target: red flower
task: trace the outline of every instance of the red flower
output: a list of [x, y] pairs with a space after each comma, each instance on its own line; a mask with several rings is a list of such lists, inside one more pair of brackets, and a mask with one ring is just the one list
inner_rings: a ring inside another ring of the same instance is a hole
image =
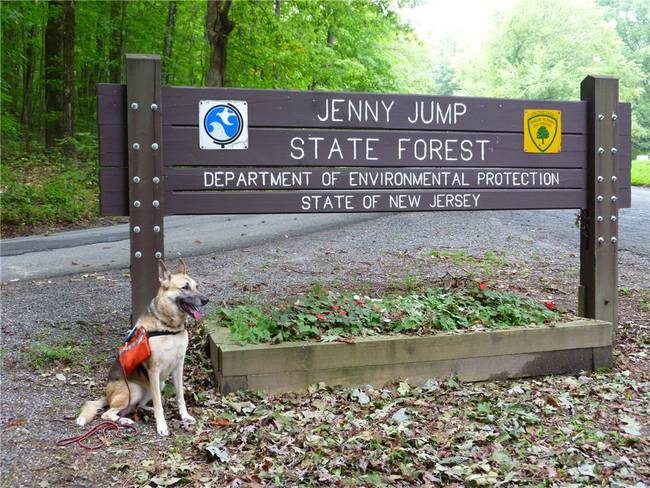
[[555, 302], [553, 300], [549, 299], [550, 300], [546, 300], [543, 302], [546, 308], [550, 310], [555, 310], [556, 308]]
[[479, 289], [482, 291], [484, 291], [487, 287], [488, 286], [484, 283], [482, 281], [479, 285]]
[[317, 314], [316, 317], [319, 320], [325, 320], [325, 315], [321, 314]]
[[340, 309], [340, 306], [336, 305], [332, 305], [332, 310], [337, 311]]

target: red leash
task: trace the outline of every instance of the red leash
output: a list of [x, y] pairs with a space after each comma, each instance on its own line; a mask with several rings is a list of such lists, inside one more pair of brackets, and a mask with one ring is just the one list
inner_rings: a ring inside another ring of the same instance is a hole
[[[132, 424], [124, 425], [111, 421], [103, 421], [93, 427], [83, 434], [59, 440], [55, 443], [59, 446], [66, 446], [74, 444], [77, 444], [81, 447], [88, 450], [97, 450], [106, 446], [102, 443], [95, 446], [88, 446], [82, 442], [95, 435], [116, 430], [131, 431], [131, 435], [137, 435], [138, 429]], [[122, 362], [120, 361], [121, 368], [128, 392], [128, 403], [126, 408], [129, 409], [131, 405], [131, 394], [127, 376]], [[122, 433], [121, 438], [127, 437], [129, 435], [127, 431], [126, 433]]]
[[135, 435], [138, 433], [138, 429], [133, 425], [121, 425], [115, 422], [109, 421], [103, 421], [92, 428], [85, 433], [80, 435], [62, 439], [55, 443], [59, 446], [66, 446], [74, 444], [77, 444], [81, 447], [88, 450], [96, 450], [105, 447], [104, 443], [94, 446], [90, 446], [83, 443], [83, 441], [95, 435], [112, 431], [123, 431], [120, 437], [125, 438], [129, 435]]

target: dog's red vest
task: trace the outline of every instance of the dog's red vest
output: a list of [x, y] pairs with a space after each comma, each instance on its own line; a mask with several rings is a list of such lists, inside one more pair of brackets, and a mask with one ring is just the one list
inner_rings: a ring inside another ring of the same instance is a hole
[[151, 350], [149, 345], [147, 332], [142, 328], [138, 328], [130, 339], [119, 347], [119, 361], [125, 375], [129, 375], [143, 362], [151, 356]]

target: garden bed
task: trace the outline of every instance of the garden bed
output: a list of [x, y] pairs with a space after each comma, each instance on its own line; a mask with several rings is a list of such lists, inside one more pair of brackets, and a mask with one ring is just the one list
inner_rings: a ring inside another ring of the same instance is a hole
[[442, 333], [426, 336], [410, 336], [402, 335], [357, 337], [353, 342], [315, 342], [305, 341], [274, 344], [243, 344], [234, 342], [228, 329], [208, 324], [211, 357], [219, 391], [223, 394], [243, 389], [262, 390], [272, 393], [307, 390], [309, 385], [321, 382], [331, 386], [357, 386], [365, 384], [380, 385], [392, 380], [403, 379], [415, 384], [423, 382], [430, 378], [454, 375], [462, 381], [478, 381], [553, 374], [574, 373], [612, 367], [612, 325], [607, 322], [585, 319], [539, 326], [457, 333]]

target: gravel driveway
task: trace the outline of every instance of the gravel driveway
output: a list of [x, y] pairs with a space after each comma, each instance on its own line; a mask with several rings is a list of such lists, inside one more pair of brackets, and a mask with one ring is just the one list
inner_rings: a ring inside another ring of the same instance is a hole
[[[263, 243], [248, 248], [188, 258], [190, 270], [214, 305], [224, 301], [240, 300], [269, 301], [304, 291], [317, 282], [325, 286], [357, 290], [369, 293], [434, 281], [447, 273], [476, 276], [498, 287], [516, 287], [539, 299], [552, 296], [560, 308], [575, 311], [579, 263], [578, 232], [568, 220], [562, 238], [537, 232], [524, 221], [510, 225], [494, 212], [483, 212], [480, 227], [468, 227], [461, 213], [392, 215], [318, 233]], [[142, 424], [143, 435], [133, 442], [113, 443], [109, 448], [95, 452], [54, 446], [56, 440], [78, 432], [73, 420], [82, 401], [99, 395], [116, 346], [128, 327], [129, 283], [127, 269], [106, 272], [81, 274], [35, 281], [21, 281], [2, 286], [2, 376], [1, 380], [2, 466], [2, 486], [120, 486], [133, 483], [119, 468], [123, 458], [138, 459], [168, 450], [172, 441], [156, 438], [151, 422]], [[649, 314], [638, 310], [638, 296], [649, 296], [648, 273], [650, 258], [625, 250], [620, 254], [621, 322], [650, 328]], [[465, 249], [471, 257], [459, 259], [431, 258], [431, 249]], [[43, 361], [48, 347], [71, 352], [70, 357], [55, 361]], [[178, 422], [170, 422], [171, 431], [181, 431]]]

